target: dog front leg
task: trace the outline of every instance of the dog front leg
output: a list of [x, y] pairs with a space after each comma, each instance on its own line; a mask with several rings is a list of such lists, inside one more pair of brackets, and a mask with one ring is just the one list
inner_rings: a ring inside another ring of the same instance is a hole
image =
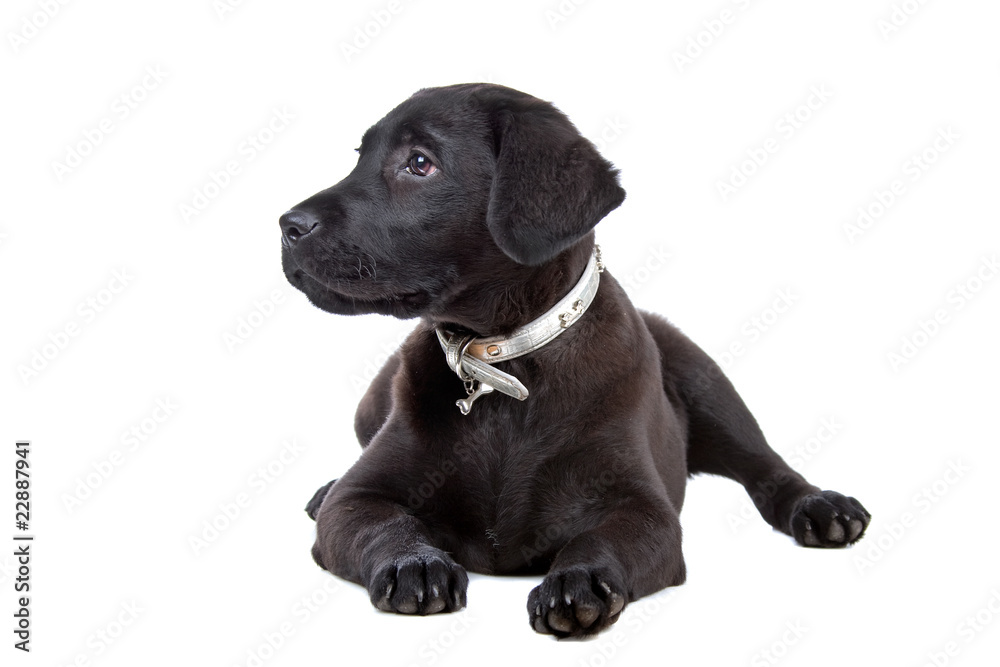
[[576, 535], [557, 554], [548, 573], [540, 585], [531, 591], [528, 598], [529, 622], [537, 632], [562, 638], [594, 635], [616, 622], [627, 603], [668, 586], [680, 585], [685, 579], [685, 568], [681, 550], [681, 530], [678, 516], [667, 500], [645, 501], [636, 499], [618, 505], [596, 528]]
[[378, 432], [386, 422], [391, 411], [392, 403], [391, 388], [392, 382], [400, 366], [401, 358], [399, 353], [391, 355], [373, 380], [363, 396], [356, 411], [354, 424], [355, 432], [362, 448], [367, 447]]
[[336, 487], [318, 517], [316, 542], [313, 548], [313, 557], [319, 565], [336, 575], [364, 586], [368, 591], [372, 604], [382, 611], [422, 615], [460, 610], [465, 606], [468, 578], [465, 570], [446, 553], [433, 545], [426, 526], [416, 517], [394, 503], [381, 499], [336, 492]]

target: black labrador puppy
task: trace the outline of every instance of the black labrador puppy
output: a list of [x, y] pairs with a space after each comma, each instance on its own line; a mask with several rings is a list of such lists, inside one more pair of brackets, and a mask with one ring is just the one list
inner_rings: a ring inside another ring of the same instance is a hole
[[472, 84], [420, 90], [363, 134], [357, 166], [343, 181], [303, 201], [281, 217], [283, 269], [288, 280], [321, 309], [338, 314], [380, 313], [421, 322], [375, 379], [357, 409], [355, 429], [364, 451], [353, 468], [318, 491], [306, 510], [318, 523], [313, 555], [320, 567], [366, 587], [376, 608], [410, 615], [459, 610], [466, 605], [467, 571], [492, 574], [546, 574], [528, 598], [529, 622], [536, 631], [563, 637], [595, 634], [616, 621], [627, 603], [685, 580], [679, 518], [689, 474], [721, 474], [744, 485], [765, 521], [807, 547], [842, 547], [860, 539], [871, 517], [857, 500], [809, 484], [770, 448], [751, 414], [716, 363], [663, 318], [636, 310], [595, 251], [593, 227], [625, 199], [616, 171], [555, 107], [526, 94], [496, 85]]

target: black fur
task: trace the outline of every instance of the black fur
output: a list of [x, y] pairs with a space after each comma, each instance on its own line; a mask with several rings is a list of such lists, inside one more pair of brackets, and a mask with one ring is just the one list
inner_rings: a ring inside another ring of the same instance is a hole
[[[339, 314], [381, 313], [422, 321], [373, 382], [358, 408], [355, 429], [364, 450], [358, 462], [335, 483], [319, 489], [306, 510], [317, 522], [315, 562], [337, 575], [364, 585], [377, 609], [420, 614], [461, 609], [466, 604], [467, 570], [492, 574], [545, 573], [528, 600], [529, 622], [536, 631], [563, 637], [593, 634], [615, 622], [628, 602], [685, 580], [679, 519], [687, 475], [702, 472], [727, 476], [744, 485], [766, 522], [808, 546], [843, 546], [861, 538], [869, 513], [854, 499], [810, 485], [770, 449], [754, 419], [717, 365], [673, 326], [657, 316], [636, 311], [611, 273], [605, 271], [594, 303], [579, 321], [539, 351], [497, 365], [522, 380], [532, 393], [524, 403], [498, 393], [480, 399], [466, 417], [454, 406], [464, 386], [446, 364], [433, 329], [443, 324], [481, 335], [505, 334], [543, 314], [578, 281], [594, 245], [592, 227], [625, 198], [615, 171], [553, 106], [502, 86], [474, 84], [421, 90], [364, 133], [357, 167], [342, 182], [309, 198], [281, 217], [286, 277], [320, 308]], [[410, 162], [419, 153], [436, 168], [420, 176], [425, 161]]]

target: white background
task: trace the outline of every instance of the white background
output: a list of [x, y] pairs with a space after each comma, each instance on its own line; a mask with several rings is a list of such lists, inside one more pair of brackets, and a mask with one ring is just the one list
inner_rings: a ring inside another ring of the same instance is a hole
[[[632, 664], [985, 665], [1000, 652], [1000, 579], [996, 517], [999, 284], [989, 263], [1000, 251], [997, 204], [999, 7], [993, 2], [759, 2], [647, 3], [603, 0], [499, 3], [417, 0], [331, 3], [249, 0], [224, 13], [209, 0], [167, 3], [97, 1], [61, 4], [14, 0], [3, 5], [3, 206], [0, 245], [2, 493], [2, 660], [5, 665], [320, 665], [362, 660], [379, 665]], [[606, 261], [640, 306], [665, 314], [723, 363], [774, 446], [814, 482], [858, 497], [875, 516], [866, 539], [849, 551], [802, 550], [749, 513], [744, 490], [724, 479], [694, 479], [682, 514], [688, 584], [631, 605], [614, 629], [591, 642], [558, 642], [529, 629], [524, 600], [538, 579], [472, 577], [466, 612], [411, 619], [375, 612], [362, 588], [335, 579], [311, 563], [312, 524], [301, 509], [317, 487], [348, 468], [359, 453], [351, 425], [361, 386], [412, 322], [324, 314], [283, 281], [276, 218], [292, 205], [348, 174], [363, 130], [420, 87], [469, 81], [503, 83], [557, 103], [621, 170], [628, 199], [597, 228]], [[14, 439], [32, 440], [32, 653], [13, 650]], [[847, 234], [861, 207], [879, 213], [860, 234]], [[748, 174], [724, 200], [719, 188], [735, 171]], [[770, 310], [784, 292], [792, 306]], [[218, 176], [232, 160], [239, 173]]]

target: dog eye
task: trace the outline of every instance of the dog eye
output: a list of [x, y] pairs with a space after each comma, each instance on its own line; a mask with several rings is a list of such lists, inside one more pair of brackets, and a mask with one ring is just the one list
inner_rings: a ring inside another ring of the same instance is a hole
[[422, 176], [427, 176], [433, 173], [437, 170], [436, 166], [425, 155], [418, 153], [414, 153], [410, 158], [406, 170], [411, 174]]

